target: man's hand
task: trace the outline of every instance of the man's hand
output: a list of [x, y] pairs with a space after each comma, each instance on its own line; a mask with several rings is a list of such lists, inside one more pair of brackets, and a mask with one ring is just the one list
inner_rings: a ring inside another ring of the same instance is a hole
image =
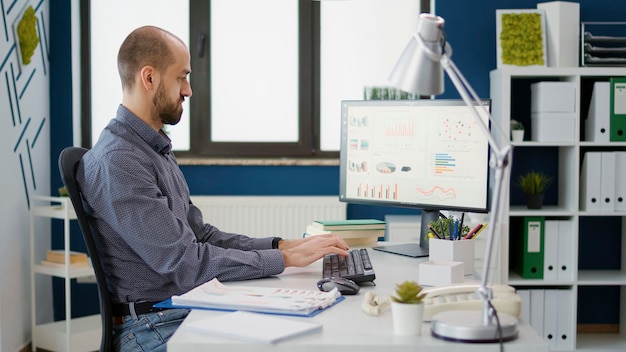
[[286, 267], [292, 266], [301, 267], [306, 266], [318, 260], [327, 254], [336, 254], [346, 256], [349, 248], [343, 239], [333, 234], [325, 234], [321, 235], [312, 236], [301, 239], [283, 240], [279, 242], [279, 249], [283, 255]]

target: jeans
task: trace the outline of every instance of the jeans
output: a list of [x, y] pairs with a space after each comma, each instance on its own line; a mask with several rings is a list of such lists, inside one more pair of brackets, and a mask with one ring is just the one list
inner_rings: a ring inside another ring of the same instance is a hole
[[124, 323], [113, 328], [113, 342], [114, 350], [120, 352], [146, 352], [150, 351], [161, 352], [166, 352], [166, 343], [189, 313], [189, 309], [171, 309], [145, 314], [139, 314], [136, 319], [129, 315], [124, 316]]

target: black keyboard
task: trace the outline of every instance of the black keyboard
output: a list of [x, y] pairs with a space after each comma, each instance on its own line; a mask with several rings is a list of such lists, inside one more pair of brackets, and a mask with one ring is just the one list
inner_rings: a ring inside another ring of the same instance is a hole
[[375, 273], [366, 248], [360, 249], [351, 249], [348, 256], [344, 257], [335, 254], [331, 254], [324, 256], [322, 278], [339, 277], [350, 279], [356, 283], [365, 282], [373, 282], [375, 279]]

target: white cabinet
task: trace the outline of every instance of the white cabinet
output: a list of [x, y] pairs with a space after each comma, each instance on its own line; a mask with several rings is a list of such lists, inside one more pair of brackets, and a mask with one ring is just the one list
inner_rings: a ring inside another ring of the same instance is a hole
[[[93, 276], [94, 272], [91, 266], [76, 267], [68, 264], [62, 264], [58, 266], [42, 265], [41, 260], [46, 259], [36, 254], [43, 252], [36, 248], [39, 235], [37, 231], [35, 217], [43, 217], [51, 219], [62, 219], [64, 226], [64, 245], [65, 263], [69, 263], [70, 237], [70, 221], [77, 218], [69, 197], [43, 197], [37, 196], [31, 198], [30, 223], [31, 282], [32, 351], [38, 348], [53, 351], [94, 351], [99, 349], [101, 333], [101, 324], [100, 315], [95, 315], [71, 319], [71, 293], [70, 284], [72, 279]], [[36, 312], [37, 308], [36, 295], [36, 275], [42, 275], [63, 278], [65, 285], [65, 314], [66, 320], [53, 322], [38, 322]]]
[[[556, 290], [565, 295], [565, 322], [559, 322], [562, 331], [553, 338], [557, 339], [550, 349], [557, 350], [626, 350], [626, 238], [626, 211], [603, 212], [582, 210], [579, 204], [581, 185], [581, 163], [586, 152], [626, 151], [626, 142], [590, 142], [585, 140], [585, 124], [594, 82], [608, 82], [611, 77], [626, 77], [626, 68], [611, 67], [533, 68], [514, 67], [494, 70], [490, 74], [490, 93], [495, 128], [499, 127], [507, 138], [510, 134], [510, 119], [525, 121], [525, 141], [514, 142], [513, 163], [510, 184], [504, 186], [505, 194], [502, 232], [500, 238], [500, 257], [496, 259], [498, 268], [497, 278], [519, 289], [543, 292]], [[515, 236], [515, 222], [526, 216], [543, 216], [546, 220], [561, 222], [567, 230], [559, 238], [559, 256], [563, 261], [558, 266], [559, 273], [539, 279], [525, 279], [510, 269], [511, 236]], [[531, 106], [531, 84], [545, 81], [571, 82], [576, 88], [574, 140], [561, 142], [539, 142], [530, 140]], [[540, 210], [529, 210], [519, 200], [519, 191], [514, 184], [516, 173], [525, 172], [546, 162], [555, 170], [555, 179], [551, 187], [556, 190], [556, 196]], [[587, 323], [576, 319], [581, 319], [580, 313], [586, 310], [602, 309], [603, 305], [609, 311], [618, 319], [618, 331], [614, 333], [576, 333], [578, 325]], [[606, 267], [599, 263], [608, 263], [613, 263]], [[590, 297], [588, 291], [595, 292]], [[544, 319], [543, 324], [551, 321]]]

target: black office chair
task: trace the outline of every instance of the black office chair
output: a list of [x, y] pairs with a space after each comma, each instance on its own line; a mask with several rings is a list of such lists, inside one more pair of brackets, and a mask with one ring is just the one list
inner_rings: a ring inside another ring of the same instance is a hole
[[79, 224], [95, 273], [99, 295], [102, 325], [102, 335], [100, 348], [100, 352], [108, 352], [112, 350], [112, 333], [113, 323], [112, 302], [100, 258], [88, 220], [88, 216], [85, 212], [82, 201], [82, 194], [75, 178], [77, 167], [82, 157], [88, 150], [80, 147], [67, 147], [59, 154], [58, 164], [62, 180], [67, 190], [76, 213]]

